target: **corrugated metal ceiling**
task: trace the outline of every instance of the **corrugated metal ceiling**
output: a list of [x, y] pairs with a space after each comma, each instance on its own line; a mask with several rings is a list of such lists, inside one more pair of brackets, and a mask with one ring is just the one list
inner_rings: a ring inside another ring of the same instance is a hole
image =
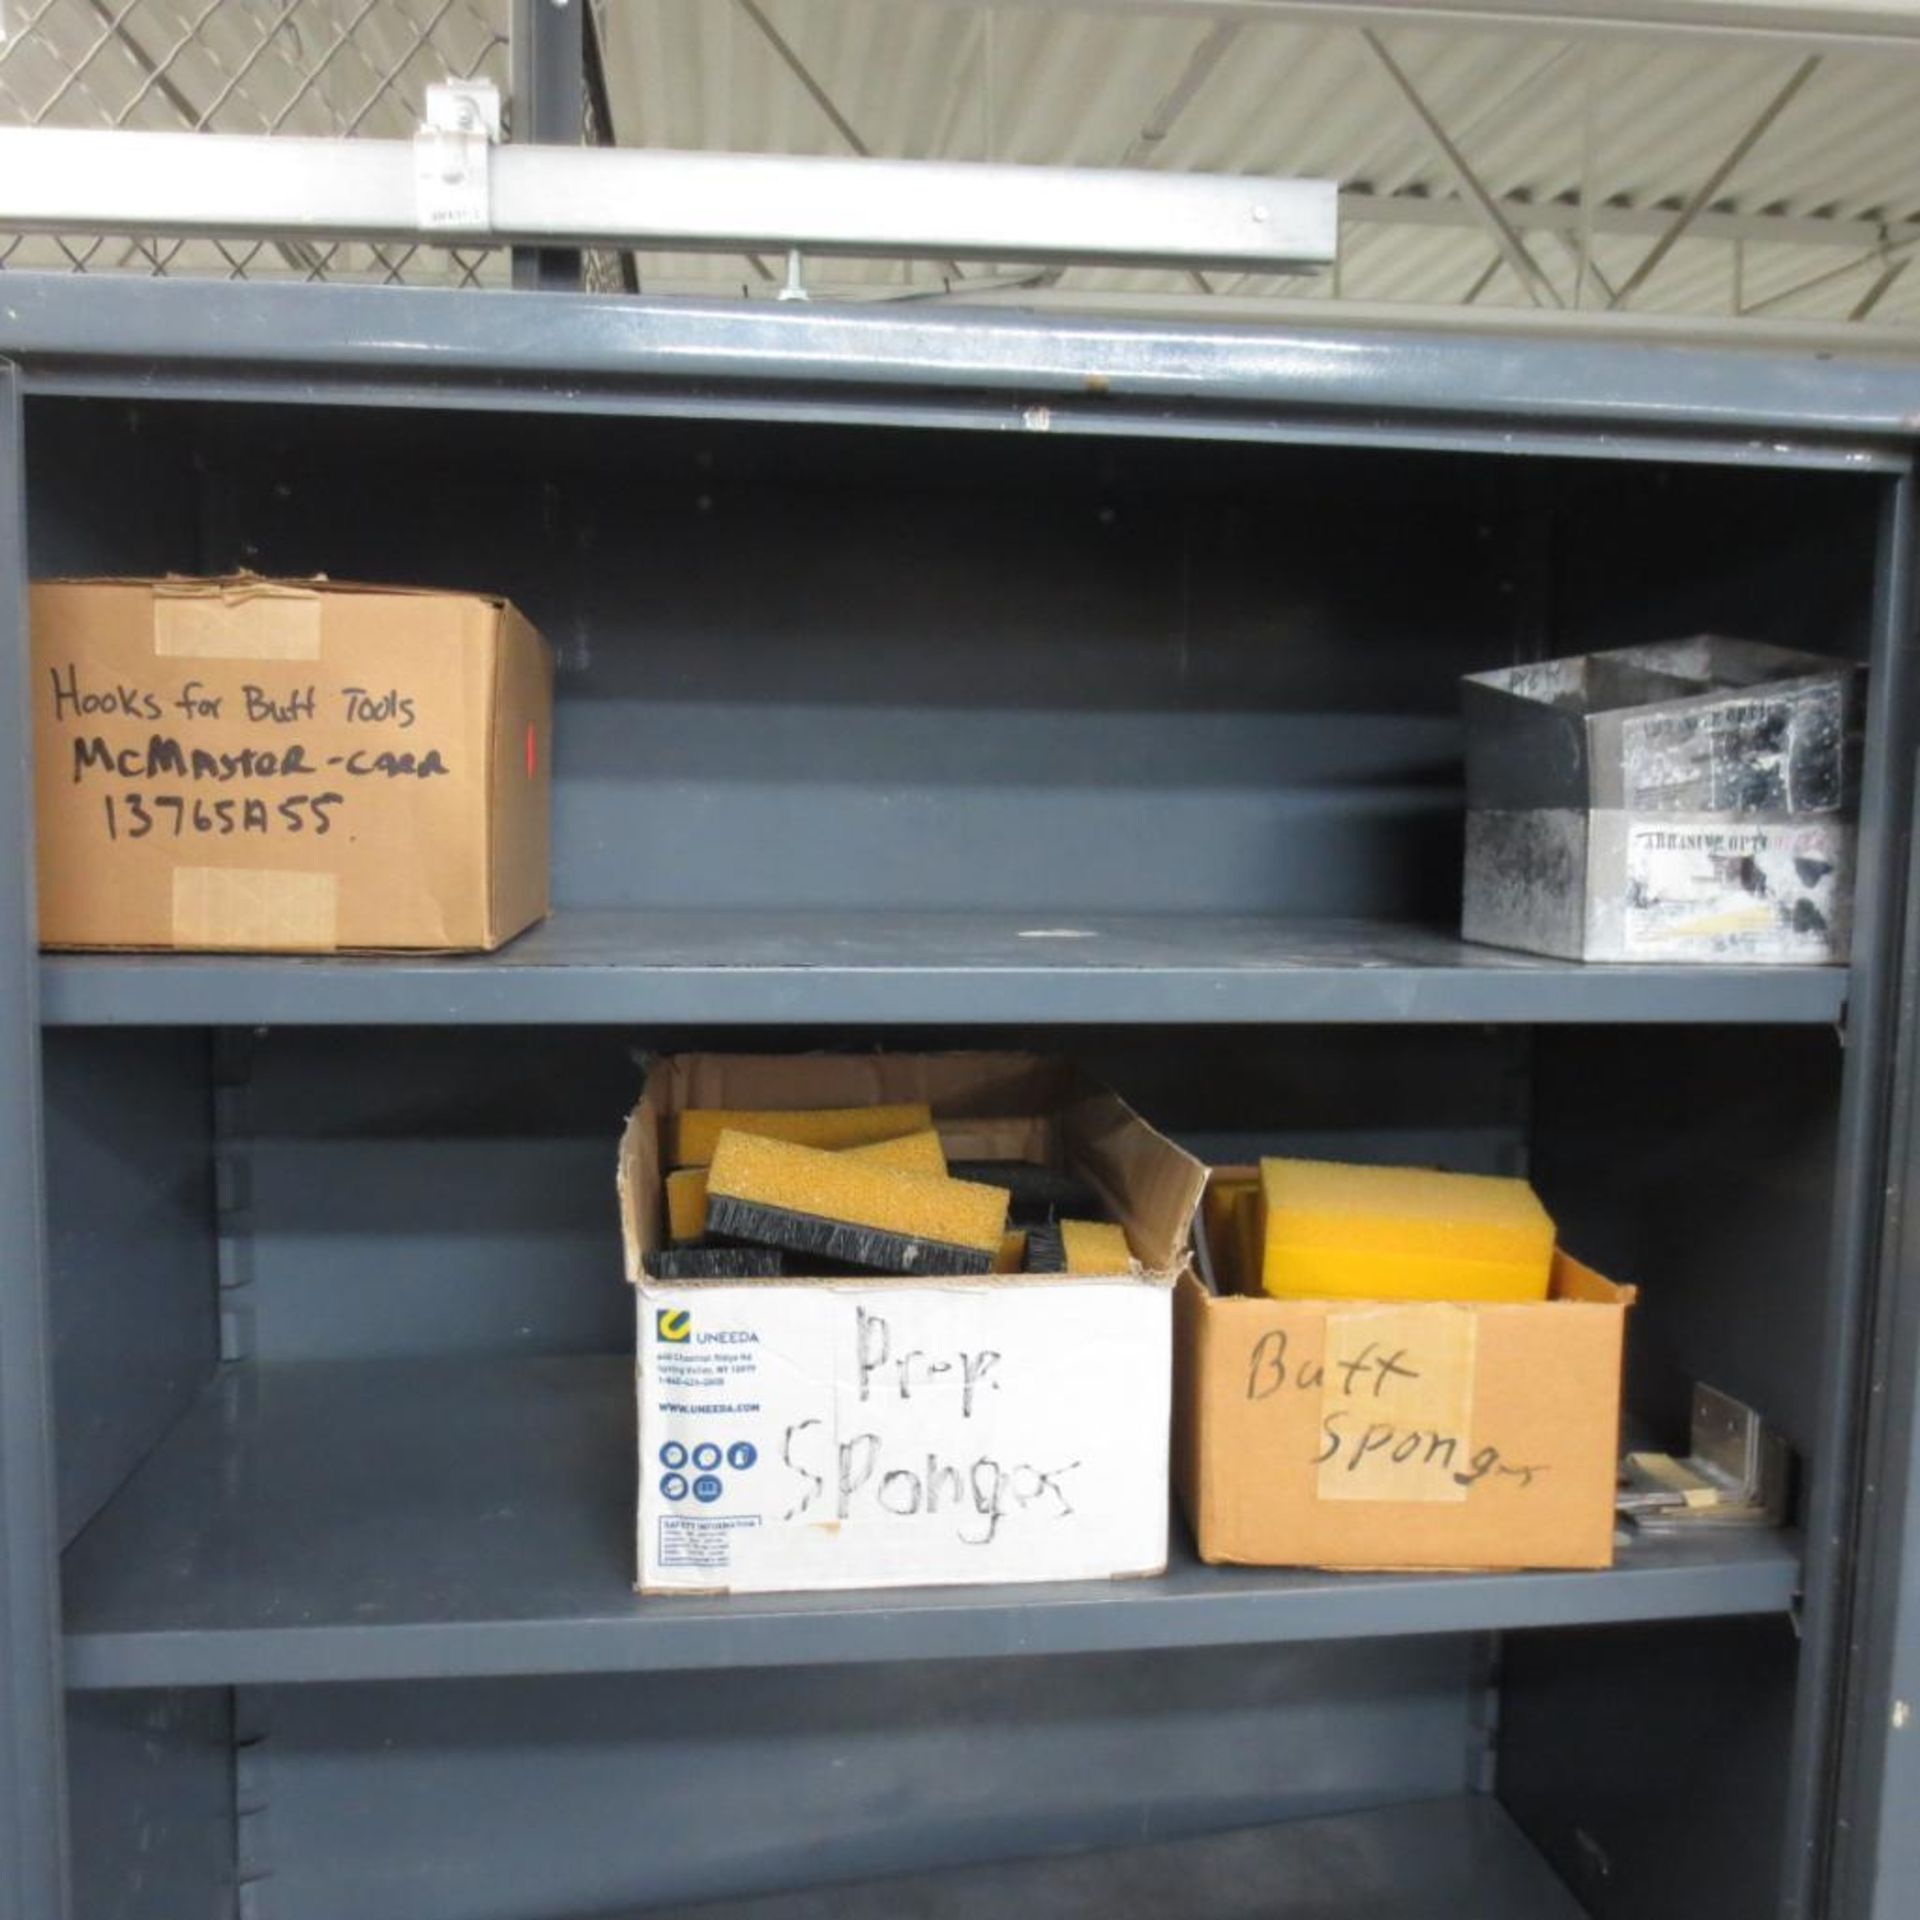
[[[803, 154], [847, 153], [1330, 177], [1343, 185], [1342, 262], [1319, 278], [972, 267], [955, 295], [937, 264], [810, 262], [813, 288], [857, 295], [1202, 306], [1238, 319], [1336, 300], [1371, 313], [1588, 316], [1619, 296], [1637, 325], [1807, 322], [1832, 331], [1858, 319], [1900, 344], [1920, 325], [1920, 142], [1920, 34], [1866, 45], [1831, 34], [1660, 33], [1439, 22], [1424, 0], [1357, 9], [1161, 0], [595, 0], [615, 132], [622, 144]], [[425, 82], [448, 72], [506, 75], [509, 0], [18, 0], [0, 54], [0, 121], [405, 136], [416, 123]], [[501, 280], [504, 258], [471, 251], [0, 239], [0, 264]], [[639, 268], [652, 290], [774, 292], [784, 263], [722, 256], [645, 256]], [[1675, 244], [1662, 237], [1700, 195], [1705, 205]], [[1636, 0], [1641, 14], [1686, 12], [1691, 0]], [[1514, 235], [1502, 235], [1473, 197], [1482, 188]]]
[[[1598, 307], [1634, 277], [1665, 229], [1717, 173], [1799, 74], [1799, 85], [1716, 187], [1700, 217], [1630, 294], [1633, 311], [1727, 319], [1738, 311], [1838, 323], [1862, 309], [1878, 324], [1920, 325], [1920, 273], [1890, 272], [1920, 245], [1920, 54], [1805, 47], [1778, 40], [1595, 37], [1416, 25], [1376, 27], [1284, 17], [1230, 19], [1118, 8], [991, 6], [936, 0], [615, 0], [600, 10], [615, 131], [621, 144], [788, 153], [847, 153], [1303, 175], [1339, 179], [1345, 208], [1340, 272], [1309, 281], [1213, 276], [1214, 293], [1391, 304]], [[1519, 233], [1545, 284], [1530, 293], [1389, 62]], [[640, 265], [652, 287], [767, 287], [766, 262], [650, 255]], [[940, 290], [939, 268], [834, 262], [808, 269], [815, 285], [874, 293]], [[1047, 295], [1201, 295], [1187, 276], [1074, 270], [1048, 279]], [[1582, 275], [1583, 201], [1596, 228]]]

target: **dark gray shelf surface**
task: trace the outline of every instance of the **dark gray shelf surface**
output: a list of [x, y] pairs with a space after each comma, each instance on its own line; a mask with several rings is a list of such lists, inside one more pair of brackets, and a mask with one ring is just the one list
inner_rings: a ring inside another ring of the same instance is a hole
[[714, 1598], [641, 1599], [630, 1594], [634, 1465], [630, 1363], [606, 1358], [312, 1363], [225, 1371], [65, 1554], [68, 1684], [101, 1688], [793, 1665], [1237, 1644], [1774, 1612], [1788, 1608], [1798, 1581], [1797, 1541], [1768, 1533], [1632, 1544], [1606, 1573], [1372, 1576], [1216, 1568], [1195, 1562], [1178, 1527], [1167, 1577], [1106, 1583]]
[[492, 955], [325, 958], [201, 955], [45, 955], [42, 964], [42, 1019], [51, 1024], [791, 1023], [1128, 1022], [1610, 1022], [1833, 1023], [1845, 1007], [1846, 970], [1814, 967], [1588, 966], [1469, 945], [1443, 932], [1386, 923], [1293, 921], [1253, 916], [666, 910], [562, 912]]
[[1583, 1910], [1492, 1797], [1463, 1796], [1146, 1845], [986, 1865], [654, 1911], [655, 1920], [968, 1920], [1169, 1920], [1244, 1920], [1283, 1915], [1296, 1920], [1579, 1920]]

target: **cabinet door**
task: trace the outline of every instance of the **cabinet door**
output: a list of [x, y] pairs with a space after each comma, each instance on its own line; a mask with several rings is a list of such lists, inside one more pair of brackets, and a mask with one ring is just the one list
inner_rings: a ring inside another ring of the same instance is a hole
[[[1864, 1912], [1873, 1920], [1908, 1920], [1920, 1899], [1920, 1432], [1911, 1432], [1903, 1496], [1885, 1517], [1898, 1527], [1899, 1572], [1888, 1595], [1882, 1630], [1885, 1640], [1884, 1678], [1870, 1689], [1859, 1737], [1876, 1752], [1879, 1793], [1865, 1809], [1873, 1827], [1873, 1864]], [[1920, 1279], [1920, 1269], [1909, 1252], [1905, 1270], [1910, 1279]], [[1909, 1348], [1920, 1332], [1908, 1323]], [[1908, 1166], [1909, 1188], [1915, 1170]]]
[[26, 663], [26, 581], [21, 419], [17, 372], [0, 362], [0, 1235], [0, 1627], [0, 1913], [26, 1920], [62, 1920], [67, 1910], [57, 1546], [53, 1505], [52, 1416], [40, 1153], [40, 1079]]
[[1875, 1340], [1859, 1537], [1860, 1549], [1847, 1674], [1847, 1713], [1837, 1822], [1831, 1836], [1832, 1913], [1848, 1920], [1908, 1920], [1920, 1899], [1920, 1426], [1914, 1402], [1920, 1391], [1920, 1213], [1913, 1201], [1920, 1188], [1920, 1059], [1916, 1059], [1916, 985], [1917, 894], [1910, 896], [1901, 1047], [1880, 1318]]
[[1908, 1920], [1920, 1902], [1920, 1417], [1920, 1205], [1920, 899], [1920, 862], [1916, 862], [1909, 890], [1886, 1238], [1882, 1253], [1882, 1302], [1874, 1344], [1860, 1532], [1860, 1552], [1848, 1675], [1848, 1716], [1842, 1765], [1841, 1818], [1834, 1834], [1834, 1914], [1850, 1920]]

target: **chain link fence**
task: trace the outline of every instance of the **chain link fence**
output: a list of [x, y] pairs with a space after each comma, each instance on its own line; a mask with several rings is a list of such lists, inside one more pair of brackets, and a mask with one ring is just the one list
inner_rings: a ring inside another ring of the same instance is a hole
[[[427, 85], [449, 77], [492, 80], [506, 95], [509, 84], [509, 0], [9, 0], [0, 50], [0, 125], [409, 138], [420, 122]], [[509, 259], [501, 250], [285, 240], [239, 243], [194, 239], [0, 234], [0, 268], [455, 285], [499, 285], [509, 280]]]
[[[603, 58], [606, 0], [592, 0], [583, 19], [582, 143], [589, 146], [614, 146], [618, 144]], [[581, 284], [586, 291], [603, 293], [634, 292], [640, 290], [636, 256], [608, 250], [589, 250], [581, 256]]]

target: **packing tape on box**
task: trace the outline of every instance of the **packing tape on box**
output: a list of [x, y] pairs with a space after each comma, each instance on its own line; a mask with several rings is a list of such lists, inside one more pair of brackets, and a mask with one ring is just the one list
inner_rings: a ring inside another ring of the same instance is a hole
[[161, 657], [218, 660], [317, 660], [321, 654], [321, 599], [317, 593], [261, 582], [186, 582], [158, 584], [154, 597], [154, 652]]
[[1475, 1314], [1457, 1305], [1421, 1304], [1327, 1315], [1325, 1325], [1317, 1495], [1322, 1500], [1457, 1503], [1467, 1499], [1474, 1452], [1472, 1436], [1478, 1324]]
[[337, 945], [338, 877], [331, 873], [273, 869], [199, 867], [178, 867], [173, 873], [172, 938], [180, 948], [331, 949]]

